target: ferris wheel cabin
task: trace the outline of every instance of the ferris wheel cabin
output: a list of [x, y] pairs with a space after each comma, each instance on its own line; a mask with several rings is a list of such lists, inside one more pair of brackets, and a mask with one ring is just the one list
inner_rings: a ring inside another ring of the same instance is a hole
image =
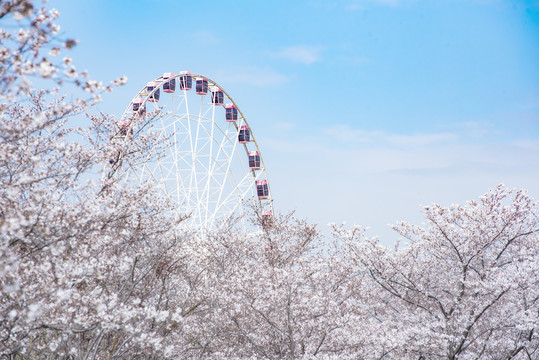
[[179, 86], [180, 90], [191, 90], [192, 88], [192, 77], [190, 72], [188, 71], [181, 71], [180, 73], [179, 82]]
[[248, 126], [244, 125], [243, 124], [240, 128], [238, 136], [238, 139], [239, 143], [248, 143], [250, 140], [250, 132]]
[[144, 99], [139, 97], [140, 98], [136, 98], [133, 102], [132, 107], [133, 112], [137, 113], [140, 115], [144, 114], [146, 110], [146, 106], [144, 104], [143, 106]]
[[206, 79], [198, 77], [198, 78], [195, 79], [196, 93], [200, 95], [204, 95], [207, 94], [208, 90], [208, 82]]
[[267, 180], [257, 180], [256, 182], [257, 190], [257, 194], [259, 199], [265, 199], [269, 198], [269, 191], [267, 183]]
[[158, 88], [159, 84], [160, 83], [155, 82], [151, 82], [147, 84], [146, 88], [146, 92], [149, 92], [148, 101], [154, 102], [158, 102], [160, 97], [160, 89]]
[[165, 81], [163, 84], [163, 91], [167, 93], [173, 93], [175, 92], [176, 84], [176, 80], [174, 79], [169, 79], [175, 75], [172, 73], [164, 73], [163, 75], [163, 79], [169, 81]]
[[225, 107], [226, 121], [229, 122], [236, 122], [238, 118], [238, 111], [235, 105], [233, 104], [226, 104]]
[[261, 167], [260, 155], [259, 155], [258, 151], [249, 151], [248, 155], [249, 161], [249, 168], [256, 170], [260, 169]]
[[224, 103], [224, 95], [223, 91], [218, 88], [219, 87], [214, 86], [211, 90], [211, 96], [212, 104], [215, 105], [223, 105]]

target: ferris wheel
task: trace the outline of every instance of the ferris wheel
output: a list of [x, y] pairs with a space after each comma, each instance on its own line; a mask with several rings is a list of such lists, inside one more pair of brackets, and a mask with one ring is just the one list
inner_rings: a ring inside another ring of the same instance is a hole
[[[205, 76], [183, 71], [178, 74], [166, 73], [144, 86], [132, 100], [123, 114], [119, 123], [119, 129], [112, 142], [113, 152], [105, 173], [109, 181], [124, 181], [129, 183], [150, 184], [175, 205], [178, 214], [189, 216], [182, 224], [195, 229], [214, 230], [231, 219], [243, 215], [245, 206], [253, 206], [259, 209], [263, 221], [270, 221], [273, 214], [273, 205], [266, 171], [259, 146], [247, 121], [237, 104], [227, 92], [214, 81]], [[129, 161], [126, 150], [136, 137], [144, 135], [153, 141], [146, 155], [136, 161]]]

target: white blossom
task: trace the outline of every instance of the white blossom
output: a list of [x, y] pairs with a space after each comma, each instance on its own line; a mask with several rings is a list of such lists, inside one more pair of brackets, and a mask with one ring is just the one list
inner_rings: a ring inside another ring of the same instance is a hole
[[111, 83], [114, 86], [118, 86], [125, 85], [127, 82], [127, 78], [125, 75], [115, 80]]
[[13, 13], [13, 19], [17, 20], [15, 21], [19, 21], [23, 19], [24, 19], [24, 15], [21, 13], [17, 11]]
[[38, 74], [39, 74], [44, 78], [50, 78], [54, 76], [57, 70], [57, 68], [49, 61], [45, 59], [43, 59], [39, 65], [37, 69]]
[[59, 17], [60, 15], [60, 13], [54, 8], [49, 11], [49, 12], [52, 19], [55, 19]]
[[5, 48], [0, 48], [0, 60], [3, 60], [1, 61], [8, 59], [10, 57], [10, 53], [9, 49]]

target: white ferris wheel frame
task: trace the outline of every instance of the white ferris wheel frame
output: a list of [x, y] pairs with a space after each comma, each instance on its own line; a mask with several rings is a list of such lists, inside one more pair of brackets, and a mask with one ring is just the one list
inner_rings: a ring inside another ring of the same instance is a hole
[[[255, 201], [254, 206], [264, 212], [273, 214], [273, 201], [269, 184], [267, 182], [267, 197], [261, 199], [257, 194], [257, 180], [268, 180], [267, 172], [263, 160], [261, 151], [252, 129], [242, 111], [230, 95], [218, 83], [203, 75], [183, 72], [179, 74], [171, 74], [165, 79], [163, 75], [152, 81], [156, 85], [150, 92], [145, 85], [131, 101], [121, 117], [121, 121], [129, 121], [129, 130], [120, 135], [124, 147], [131, 141], [134, 131], [153, 131], [167, 146], [162, 150], [170, 157], [139, 165], [125, 164], [121, 167], [110, 166], [108, 178], [120, 176], [119, 172], [132, 183], [134, 174], [140, 184], [151, 180], [160, 189], [163, 195], [178, 205], [178, 213], [191, 216], [182, 224], [199, 229], [212, 230], [221, 226], [234, 216], [244, 216], [243, 205], [251, 200]], [[217, 109], [232, 104], [238, 111], [237, 121], [225, 121], [224, 110], [222, 116], [216, 115]], [[196, 79], [207, 80], [208, 90], [205, 95], [187, 94], [196, 91]], [[222, 105], [212, 104], [211, 92], [216, 86], [223, 94], [224, 100]], [[249, 168], [249, 151], [257, 151], [260, 161], [260, 167], [256, 169]], [[247, 143], [239, 143], [238, 138], [242, 126], [248, 126], [251, 140]], [[192, 88], [188, 90], [180, 90], [180, 78], [187, 75], [192, 77]], [[200, 104], [193, 106], [198, 108], [198, 114], [191, 114], [189, 99], [200, 95]], [[166, 94], [163, 90], [163, 85], [172, 80], [176, 82], [175, 92]], [[138, 100], [144, 112], [142, 115], [133, 111], [133, 103]], [[150, 101], [158, 91], [161, 97], [158, 102]], [[158, 105], [165, 98], [170, 109]], [[152, 118], [149, 107], [153, 107], [156, 113]], [[181, 106], [185, 107], [185, 114], [178, 111]], [[206, 158], [207, 165], [199, 158]], [[188, 179], [183, 177], [187, 173]]]

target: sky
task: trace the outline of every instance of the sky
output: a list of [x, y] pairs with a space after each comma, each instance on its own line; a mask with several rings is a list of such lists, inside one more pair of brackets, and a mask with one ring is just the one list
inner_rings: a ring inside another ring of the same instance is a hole
[[370, 228], [368, 234], [389, 245], [400, 237], [387, 226], [402, 220], [422, 224], [422, 206], [437, 202], [446, 206], [475, 199], [500, 183], [526, 190], [539, 200], [539, 1], [471, 0], [322, 0], [272, 1], [76, 0], [51, 0], [48, 5], [59, 10], [63, 36], [80, 41], [71, 54], [78, 70], [87, 69], [93, 78], [108, 81], [125, 74], [129, 84], [105, 95], [97, 110], [120, 116], [143, 85], [166, 72], [190, 71], [212, 78], [230, 94], [245, 115], [261, 149], [276, 210], [283, 212], [291, 211], [326, 230], [326, 224], [344, 222]]

